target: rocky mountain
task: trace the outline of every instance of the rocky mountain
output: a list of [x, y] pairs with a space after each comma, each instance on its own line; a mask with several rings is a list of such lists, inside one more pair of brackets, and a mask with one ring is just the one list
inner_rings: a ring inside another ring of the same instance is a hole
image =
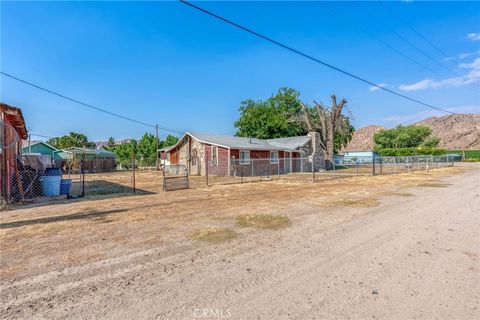
[[[446, 149], [480, 149], [480, 114], [455, 114], [442, 117], [431, 117], [414, 124], [427, 126], [432, 129], [432, 134], [440, 139], [439, 147]], [[341, 151], [354, 151], [371, 150], [373, 147], [373, 135], [379, 130], [383, 128], [382, 126], [370, 125], [363, 128], [356, 130], [352, 139], [348, 146]]]
[[361, 151], [372, 150], [374, 145], [373, 141], [373, 137], [375, 133], [384, 128], [384, 127], [376, 125], [370, 125], [359, 129], [355, 131], [352, 139], [346, 148], [340, 151], [342, 153], [346, 151]]
[[480, 149], [480, 115], [476, 114], [457, 114], [453, 115], [440, 117], [432, 117], [419, 122], [417, 124], [426, 126], [432, 129], [432, 134], [440, 139], [439, 147], [447, 149]]

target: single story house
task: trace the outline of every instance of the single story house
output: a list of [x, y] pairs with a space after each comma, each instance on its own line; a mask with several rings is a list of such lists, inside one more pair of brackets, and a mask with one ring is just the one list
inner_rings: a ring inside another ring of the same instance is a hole
[[16, 178], [19, 169], [17, 160], [21, 154], [22, 143], [22, 139], [27, 139], [28, 135], [24, 118], [21, 109], [16, 107], [11, 106], [4, 103], [0, 103], [0, 186], [0, 197], [6, 201], [10, 201], [17, 188], [18, 181]]
[[43, 141], [37, 141], [29, 143], [28, 141], [24, 141], [23, 143], [22, 154], [38, 154], [51, 156], [53, 160], [55, 152], [59, 151], [60, 150], [51, 145]]
[[244, 175], [262, 175], [266, 172], [273, 173], [306, 172], [305, 167], [313, 164], [315, 171], [323, 167], [323, 154], [319, 145], [320, 136], [316, 131], [303, 136], [290, 137], [273, 139], [259, 139], [251, 138], [186, 132], [176, 144], [168, 148], [159, 149], [159, 158], [173, 165], [178, 164], [185, 165], [190, 175], [205, 175], [208, 171], [209, 175], [227, 176]]
[[58, 149], [47, 143], [42, 141], [38, 141], [32, 142], [28, 141], [24, 141], [22, 151], [24, 162], [27, 165], [35, 168], [37, 162], [41, 162], [45, 168], [50, 167], [54, 164], [54, 158], [55, 152], [59, 151]]

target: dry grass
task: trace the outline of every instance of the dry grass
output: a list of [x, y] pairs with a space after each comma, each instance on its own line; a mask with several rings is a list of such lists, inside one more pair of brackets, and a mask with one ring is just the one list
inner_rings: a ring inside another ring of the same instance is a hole
[[267, 229], [276, 230], [284, 228], [291, 226], [291, 220], [286, 216], [280, 215], [258, 214], [247, 214], [243, 215], [237, 216], [236, 221], [236, 225], [243, 227], [251, 227], [263, 229]]
[[406, 192], [388, 192], [383, 194], [387, 196], [392, 196], [407, 197], [411, 197], [416, 196], [412, 193]]
[[211, 243], [222, 243], [232, 239], [238, 235], [233, 230], [226, 228], [212, 227], [203, 229], [197, 230], [191, 234], [191, 239], [196, 240], [203, 241]]
[[423, 182], [425, 183], [420, 183], [416, 185], [419, 187], [428, 187], [437, 188], [448, 187], [450, 184], [438, 182]]
[[326, 206], [331, 207], [375, 207], [379, 205], [379, 201], [377, 198], [373, 198], [369, 197], [370, 198], [352, 199], [342, 199], [333, 201], [326, 204]]

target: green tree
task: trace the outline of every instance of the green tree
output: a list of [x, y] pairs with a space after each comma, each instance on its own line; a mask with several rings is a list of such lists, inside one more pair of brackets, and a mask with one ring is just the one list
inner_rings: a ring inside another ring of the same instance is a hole
[[355, 130], [354, 126], [351, 123], [350, 117], [349, 117], [345, 115], [341, 115], [342, 119], [341, 124], [337, 130], [335, 134], [334, 141], [334, 153], [337, 154], [342, 148], [346, 147], [353, 137]]
[[87, 136], [83, 134], [74, 132], [70, 132], [69, 135], [65, 135], [61, 137], [57, 137], [49, 139], [47, 143], [59, 149], [63, 149], [72, 147], [87, 148], [95, 148], [96, 146], [94, 142], [89, 142]]
[[[251, 137], [266, 139], [304, 135], [311, 131], [315, 131], [319, 132], [324, 143], [324, 151], [329, 158], [333, 157], [333, 153], [339, 151], [342, 147], [346, 146], [353, 136], [354, 128], [351, 122], [350, 117], [342, 113], [342, 108], [346, 101], [337, 105], [335, 100], [333, 100], [335, 107], [328, 107], [315, 103], [315, 107], [303, 103], [300, 99], [300, 94], [297, 90], [289, 88], [281, 88], [277, 93], [266, 100], [262, 101], [255, 101], [251, 99], [243, 101], [239, 109], [240, 113], [240, 117], [234, 124], [237, 129], [236, 136]], [[332, 110], [334, 110], [334, 116], [332, 119]], [[331, 145], [328, 141], [334, 141]], [[334, 118], [334, 122], [329, 121]]]
[[115, 141], [113, 137], [109, 137], [109, 138], [105, 147], [105, 149], [109, 151], [113, 151], [115, 147], [116, 146]]
[[149, 163], [153, 163], [156, 159], [156, 146], [157, 146], [155, 137], [153, 134], [145, 133], [141, 139], [139, 140], [137, 150], [139, 160], [140, 159], [142, 159], [148, 161]]
[[431, 129], [425, 126], [415, 125], [406, 126], [400, 125], [392, 129], [383, 129], [374, 134], [375, 149], [394, 148], [411, 148], [424, 147], [433, 148], [437, 146], [440, 141], [439, 139], [431, 135], [432, 133]]
[[165, 140], [160, 142], [160, 148], [162, 148], [172, 146], [176, 144], [178, 142], [179, 138], [175, 136], [169, 135], [168, 135]]
[[299, 120], [299, 116], [302, 110], [301, 102], [299, 98], [300, 93], [294, 89], [288, 88], [281, 88], [277, 93], [266, 100], [262, 101], [256, 101], [249, 99], [242, 102], [239, 109], [240, 113], [240, 118], [233, 124], [237, 129], [236, 135], [243, 137], [251, 137], [264, 139], [284, 137], [301, 135], [305, 133], [305, 128], [303, 123]]
[[137, 140], [133, 139], [129, 141], [131, 142], [119, 144], [115, 146], [114, 151], [116, 155], [116, 160], [121, 166], [125, 168], [129, 168], [131, 167], [133, 154], [135, 153], [137, 159], [138, 158], [137, 145]]

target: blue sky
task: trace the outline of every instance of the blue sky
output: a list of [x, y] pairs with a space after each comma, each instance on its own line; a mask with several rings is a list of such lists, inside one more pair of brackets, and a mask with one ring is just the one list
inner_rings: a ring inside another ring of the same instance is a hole
[[[305, 102], [315, 100], [328, 103], [331, 92], [347, 99], [355, 128], [374, 123], [388, 126], [438, 114], [429, 109], [378, 90], [373, 90], [366, 85], [241, 31], [177, 2], [1, 2], [1, 70], [79, 100], [143, 121], [174, 129], [229, 134], [234, 132], [233, 122], [238, 118], [238, 108], [242, 99], [265, 99], [283, 86], [297, 88]], [[480, 112], [480, 2], [406, 2], [322, 3], [316, 2], [196, 2], [203, 7], [334, 65], [422, 101], [457, 112]], [[1, 101], [21, 107], [31, 132], [55, 137], [73, 131], [85, 133], [92, 140], [138, 137], [151, 129], [85, 108], [1, 76]], [[454, 59], [458, 64], [440, 54], [409, 28], [404, 21]], [[422, 68], [373, 39], [371, 34], [426, 67]], [[424, 52], [429, 58], [399, 38], [396, 33]], [[400, 20], [388, 11], [385, 6], [404, 19]], [[454, 71], [440, 67], [439, 63]], [[169, 132], [161, 131], [163, 137]]]

